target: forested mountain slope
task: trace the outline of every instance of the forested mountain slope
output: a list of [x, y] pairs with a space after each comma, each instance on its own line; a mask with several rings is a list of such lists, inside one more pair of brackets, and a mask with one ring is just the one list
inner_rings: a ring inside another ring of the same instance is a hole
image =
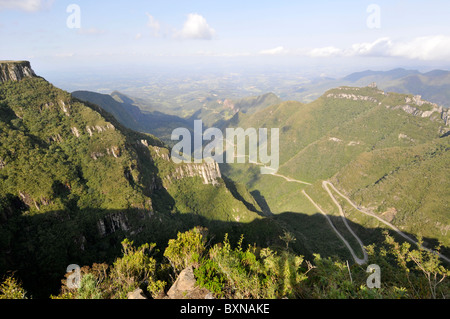
[[17, 77], [3, 77], [0, 86], [0, 273], [16, 271], [32, 291], [44, 291], [57, 286], [68, 265], [72, 263], [84, 264], [112, 259], [121, 251], [120, 241], [126, 236], [139, 241], [155, 241], [164, 245], [177, 231], [198, 225], [207, 225], [223, 233], [234, 223], [261, 220], [259, 209], [245, 189], [223, 180], [216, 164], [174, 164], [170, 158], [170, 150], [155, 136], [135, 132], [122, 126], [115, 118], [96, 105], [82, 102], [31, 72], [25, 72], [30, 64], [12, 63], [13, 72]]

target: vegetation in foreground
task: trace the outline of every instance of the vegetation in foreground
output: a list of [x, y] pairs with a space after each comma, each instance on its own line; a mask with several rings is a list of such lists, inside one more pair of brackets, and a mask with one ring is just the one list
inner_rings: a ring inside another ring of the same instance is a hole
[[[367, 266], [350, 265], [338, 258], [323, 258], [317, 254], [312, 261], [305, 260], [303, 256], [294, 254], [288, 246], [296, 239], [289, 232], [280, 238], [286, 243], [285, 247], [277, 249], [250, 245], [246, 248], [242, 246], [243, 238], [232, 247], [227, 235], [223, 242], [212, 246], [208, 244], [207, 229], [197, 227], [189, 231], [178, 234], [177, 238], [169, 241], [162, 260], [156, 261], [156, 244], [145, 244], [138, 247], [133, 247], [133, 242], [126, 239], [122, 242], [123, 256], [115, 260], [113, 264], [95, 264], [81, 268], [81, 280], [78, 288], [68, 288], [67, 278], [63, 279], [60, 293], [56, 296], [52, 295], [51, 299], [126, 299], [128, 293], [141, 288], [149, 298], [164, 298], [166, 292], [182, 270], [188, 267], [193, 267], [197, 286], [208, 289], [216, 298], [235, 299], [280, 299], [284, 298], [323, 299], [443, 299], [450, 297], [449, 269], [442, 265], [437, 255], [420, 248], [414, 249], [407, 243], [398, 243], [386, 232], [384, 244], [377, 247], [373, 245], [366, 247], [370, 257], [369, 264], [377, 264], [381, 268], [380, 288], [368, 288], [371, 274], [367, 272]], [[0, 284], [0, 299], [25, 299], [29, 298], [18, 280], [10, 275]]]

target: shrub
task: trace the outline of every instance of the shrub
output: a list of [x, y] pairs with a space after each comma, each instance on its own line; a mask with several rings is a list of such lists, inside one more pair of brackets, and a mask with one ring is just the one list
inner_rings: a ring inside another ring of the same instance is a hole
[[102, 293], [99, 288], [98, 285], [97, 279], [93, 274], [89, 273], [82, 277], [80, 284], [80, 286], [78, 289], [78, 294], [77, 298], [80, 299], [102, 299]]
[[202, 257], [206, 249], [206, 240], [205, 236], [206, 232], [205, 228], [197, 227], [185, 233], [178, 232], [177, 239], [169, 239], [168, 246], [163, 255], [168, 259], [174, 270], [177, 274], [189, 266], [197, 268]]
[[154, 275], [156, 270], [156, 260], [152, 257], [148, 256], [148, 251], [152, 251], [156, 244], [145, 244], [137, 248], [133, 248], [133, 242], [126, 239], [122, 242], [123, 250], [123, 257], [115, 260], [109, 276], [111, 283], [111, 287], [114, 289], [112, 297], [125, 299], [128, 293], [139, 287], [141, 283], [147, 282], [151, 284], [152, 287], [164, 287], [165, 283], [156, 280]]
[[219, 270], [227, 280], [228, 292], [228, 297], [232, 298], [245, 299], [250, 298], [255, 299], [264, 298], [262, 299], [273, 298], [296, 297], [299, 291], [300, 284], [307, 276], [300, 271], [299, 267], [303, 262], [303, 257], [294, 255], [286, 252], [279, 254], [269, 248], [262, 249], [258, 254], [259, 249], [254, 246], [249, 246], [246, 251], [242, 249], [243, 236], [239, 242], [237, 248], [232, 250], [227, 235], [223, 243], [215, 246], [210, 251], [211, 259], [216, 263]]
[[[439, 257], [440, 245], [434, 251], [428, 250], [424, 248], [422, 238], [419, 238], [418, 243], [419, 249], [410, 249], [411, 245], [406, 242], [400, 244], [396, 242], [392, 236], [385, 234], [385, 241], [390, 247], [389, 252], [396, 257], [398, 265], [405, 273], [412, 292], [419, 298], [435, 299], [439, 296], [444, 298], [448, 297], [449, 286], [448, 279], [450, 275], [450, 271], [443, 266]], [[416, 274], [423, 274], [422, 281], [426, 281], [425, 285], [421, 285], [421, 281]], [[416, 275], [413, 280], [410, 275], [414, 276], [414, 271]]]
[[208, 289], [212, 293], [214, 294], [216, 298], [220, 298], [224, 297], [224, 288], [226, 284], [226, 278], [220, 272], [218, 265], [213, 260], [209, 259], [204, 259], [198, 269], [195, 269], [194, 272], [196, 278], [196, 282], [199, 287]]
[[9, 277], [8, 277], [1, 283], [0, 288], [0, 299], [28, 299], [25, 297], [26, 293], [24, 289], [23, 289], [21, 285], [16, 279], [11, 276]]

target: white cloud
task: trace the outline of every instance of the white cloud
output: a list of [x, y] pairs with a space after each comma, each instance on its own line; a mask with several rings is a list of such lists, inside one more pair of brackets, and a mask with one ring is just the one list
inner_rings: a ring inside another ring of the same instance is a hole
[[278, 46], [280, 47], [272, 48], [274, 49], [263, 50], [259, 52], [259, 54], [264, 55], [279, 55], [288, 53], [288, 49], [287, 51], [283, 46]]
[[183, 28], [180, 32], [176, 34], [176, 37], [184, 38], [189, 39], [199, 39], [210, 40], [214, 37], [215, 33], [216, 33], [214, 29], [209, 26], [205, 18], [198, 14], [194, 13], [188, 15], [187, 19], [184, 24]]
[[390, 51], [394, 44], [389, 38], [385, 37], [384, 38], [380, 38], [370, 43], [358, 43], [352, 45], [351, 49], [345, 51], [345, 55], [356, 56], [390, 56]]
[[35, 12], [43, 9], [50, 6], [53, 2], [53, 0], [46, 0], [48, 1], [40, 0], [0, 0], [0, 10], [8, 9], [12, 9], [25, 11], [30, 12]]
[[327, 46], [329, 47], [318, 48], [312, 49], [307, 52], [307, 56], [308, 55], [312, 57], [330, 57], [339, 56], [343, 54], [342, 50], [332, 46]]
[[350, 48], [342, 49], [331, 46], [318, 48], [314, 48], [306, 51], [306, 55], [313, 57], [335, 57], [344, 56], [348, 57], [357, 56], [389, 56], [392, 54], [390, 52], [393, 46], [393, 42], [388, 38], [380, 38], [372, 42], [365, 42], [352, 44]]
[[232, 57], [247, 56], [282, 56], [322, 58], [344, 57], [348, 58], [357, 57], [373, 57], [400, 58], [413, 60], [434, 61], [446, 61], [450, 62], [450, 36], [438, 35], [440, 36], [431, 36], [414, 38], [404, 41], [395, 40], [388, 37], [382, 37], [370, 42], [361, 42], [352, 44], [345, 48], [340, 48], [333, 46], [329, 46], [313, 48], [300, 48], [290, 49], [280, 46], [255, 52], [234, 52], [229, 53], [205, 51], [198, 51], [195, 55], [202, 56]]
[[450, 36], [437, 35], [437, 36], [419, 37], [410, 41], [395, 43], [390, 51], [391, 56], [403, 57], [411, 59], [428, 60], [445, 60], [450, 61]]
[[148, 16], [148, 21], [147, 25], [153, 32], [153, 36], [158, 37], [159, 37], [160, 30], [161, 28], [160, 24], [153, 16], [148, 13], [145, 14]]
[[438, 36], [432, 36], [420, 37], [401, 42], [392, 40], [389, 38], [381, 38], [371, 43], [364, 43], [354, 44], [351, 49], [347, 51], [349, 56], [381, 56], [396, 57], [428, 61], [437, 60], [450, 60], [450, 36], [436, 35]]
[[339, 56], [350, 57], [396, 57], [429, 61], [434, 60], [450, 60], [450, 36], [435, 36], [419, 37], [404, 42], [395, 41], [387, 37], [380, 38], [372, 42], [355, 43], [348, 48], [342, 49], [331, 46], [306, 50], [297, 51], [299, 54], [314, 57], [335, 57]]

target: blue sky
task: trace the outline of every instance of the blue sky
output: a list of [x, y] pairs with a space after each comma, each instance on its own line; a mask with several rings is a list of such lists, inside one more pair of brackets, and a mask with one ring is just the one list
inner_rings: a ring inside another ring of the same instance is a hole
[[[408, 66], [424, 66], [445, 68], [450, 65], [450, 1], [379, 1], [375, 0], [317, 1], [257, 0], [197, 1], [176, 0], [154, 1], [130, 0], [125, 1], [87, 0], [0, 0], [0, 59], [26, 59], [43, 69], [77, 68], [81, 66], [113, 64], [123, 66], [130, 64], [174, 63], [181, 64], [191, 61], [236, 61], [265, 64], [334, 65], [344, 68], [358, 68]], [[80, 27], [69, 28], [67, 22], [74, 12], [66, 10], [70, 4], [78, 5]]]

